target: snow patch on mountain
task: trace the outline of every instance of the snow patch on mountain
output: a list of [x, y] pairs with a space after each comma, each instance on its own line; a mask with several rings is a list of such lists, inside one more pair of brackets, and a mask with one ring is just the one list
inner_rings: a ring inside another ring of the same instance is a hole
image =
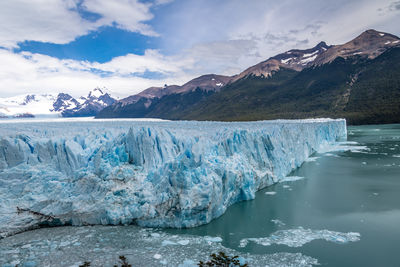
[[302, 65], [306, 65], [311, 62], [312, 62], [316, 59], [318, 55], [313, 55], [315, 56], [308, 57], [301, 60], [300, 62]]
[[51, 110], [53, 104], [55, 100], [55, 96], [48, 94], [44, 94], [40, 95], [21, 95], [13, 97], [7, 98], [0, 98], [0, 116], [11, 117], [16, 116], [20, 116], [24, 114], [31, 114], [50, 115], [54, 113]]
[[319, 53], [320, 51], [321, 50], [317, 50], [311, 53], [306, 53], [301, 57], [306, 58], [311, 57]]
[[283, 59], [282, 58], [281, 63], [286, 64], [290, 61], [294, 59], [293, 58], [289, 58], [287, 59]]
[[102, 109], [114, 103], [115, 99], [110, 96], [104, 89], [96, 88], [94, 90], [90, 91], [87, 97], [81, 97], [77, 99], [68, 94], [60, 93], [56, 96], [50, 94], [34, 95], [36, 94], [23, 95], [7, 98], [0, 98], [0, 117], [10, 117], [33, 116], [53, 116], [57, 117], [62, 116], [94, 116]]
[[102, 89], [98, 88], [96, 88], [92, 91], [90, 91], [87, 98], [98, 98], [102, 96], [103, 95], [105, 94], [103, 93]]

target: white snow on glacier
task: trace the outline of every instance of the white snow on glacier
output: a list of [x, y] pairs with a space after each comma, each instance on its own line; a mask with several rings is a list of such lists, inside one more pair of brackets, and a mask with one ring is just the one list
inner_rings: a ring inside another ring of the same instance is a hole
[[142, 226], [173, 227], [190, 227], [206, 223], [223, 214], [228, 206], [238, 201], [253, 199], [256, 191], [283, 179], [295, 168], [299, 167], [310, 155], [346, 137], [346, 120], [312, 119], [308, 120], [245, 122], [149, 122], [122, 120], [74, 122], [64, 121], [12, 123], [0, 123], [0, 235], [5, 236], [43, 224], [47, 225], [128, 224], [136, 223]]

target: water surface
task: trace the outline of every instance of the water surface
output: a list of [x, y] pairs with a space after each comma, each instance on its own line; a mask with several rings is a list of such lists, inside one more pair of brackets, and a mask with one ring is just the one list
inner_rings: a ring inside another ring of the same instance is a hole
[[[169, 232], [202, 235], [217, 235], [222, 237], [224, 246], [255, 254], [283, 252], [298, 252], [315, 258], [324, 266], [400, 266], [400, 255], [399, 251], [400, 239], [400, 124], [395, 125], [363, 126], [348, 127], [348, 141], [356, 142], [360, 145], [367, 146], [368, 150], [362, 151], [333, 152], [314, 156], [314, 161], [307, 162], [291, 174], [305, 178], [294, 182], [277, 184], [258, 192], [255, 200], [239, 203], [230, 207], [224, 215], [207, 225], [191, 229], [181, 230], [173, 230]], [[239, 247], [240, 240], [249, 237], [267, 237], [277, 230], [296, 229], [300, 227], [311, 229], [324, 229], [341, 232], [360, 232], [360, 241], [343, 244], [321, 240], [314, 240], [300, 247], [290, 247], [286, 245], [276, 245], [264, 246], [251, 242], [245, 247]]]
[[348, 139], [353, 147], [352, 151], [333, 151], [316, 155], [291, 174], [293, 180], [274, 185], [258, 192], [255, 200], [238, 203], [231, 206], [224, 215], [206, 225], [195, 228], [176, 230], [141, 229], [135, 226], [123, 227], [69, 227], [42, 229], [28, 232], [0, 240], [0, 264], [13, 263], [34, 263], [38, 266], [75, 266], [84, 260], [89, 260], [98, 265], [115, 263], [118, 254], [124, 254], [136, 266], [175, 266], [185, 263], [190, 265], [216, 251], [223, 250], [249, 259], [253, 266], [267, 265], [272, 266], [306, 266], [318, 263], [324, 266], [400, 266], [399, 244], [400, 240], [400, 125], [348, 127]]

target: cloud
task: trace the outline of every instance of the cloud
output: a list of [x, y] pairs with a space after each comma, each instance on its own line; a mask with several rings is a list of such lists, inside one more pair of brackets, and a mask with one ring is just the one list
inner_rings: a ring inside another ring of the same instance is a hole
[[183, 60], [187, 62], [191, 62], [190, 68], [186, 68], [187, 73], [198, 75], [209, 73], [214, 73], [228, 75], [238, 74], [242, 69], [243, 66], [247, 66], [252, 62], [262, 60], [257, 51], [256, 41], [249, 39], [236, 39], [232, 40], [211, 42], [195, 45], [188, 49], [184, 50], [178, 60]]
[[143, 56], [142, 55], [128, 54], [127, 55], [114, 58], [110, 61], [102, 64], [96, 62], [88, 64], [91, 68], [123, 76], [138, 73], [153, 72], [157, 72], [161, 74], [173, 76], [180, 72], [184, 68], [191, 67], [191, 62], [182, 58], [178, 60], [176, 58], [164, 56], [156, 50], [146, 50]]
[[88, 11], [101, 15], [101, 17], [95, 24], [99, 26], [109, 25], [113, 25], [124, 30], [135, 32], [139, 32], [145, 35], [154, 36], [159, 35], [153, 31], [149, 25], [143, 23], [141, 22], [151, 20], [153, 16], [150, 11], [151, 4], [142, 3], [136, 0], [84, 0], [82, 3], [82, 7]]
[[16, 1], [0, 1], [0, 46], [7, 47], [16, 46], [16, 42], [27, 40], [33, 40], [45, 42], [63, 43], [67, 43], [73, 40], [77, 36], [85, 34], [90, 30], [93, 29], [90, 24], [82, 19], [79, 14], [70, 10], [67, 3], [63, 1], [52, 0], [46, 1], [42, 1], [39, 5], [37, 1], [14, 0]]
[[395, 1], [397, 2], [392, 2], [389, 7], [389, 10], [392, 11], [399, 11], [400, 9], [400, 1]]
[[[111, 25], [132, 32], [138, 32], [144, 35], [156, 36], [157, 34], [149, 25], [145, 23], [153, 18], [151, 11], [152, 4], [148, 3], [142, 3], [136, 0], [40, 0], [36, 1], [28, 0], [14, 0], [12, 1], [0, 1], [0, 46], [5, 47], [16, 47], [18, 42], [31, 41], [47, 42], [61, 44], [69, 43], [79, 36], [85, 35], [103, 26], [107, 26]], [[88, 14], [98, 14], [98, 19], [94, 20], [89, 18], [85, 18], [80, 11], [86, 12]]]
[[155, 3], [157, 5], [163, 5], [168, 4], [173, 2], [175, 0], [156, 0]]
[[15, 0], [11, 1], [0, 1], [0, 46], [10, 48], [25, 40], [65, 44], [80, 36], [106, 25], [151, 36], [159, 36], [159, 50], [146, 50], [143, 55], [129, 54], [117, 57], [105, 63], [70, 60], [62, 60], [39, 54], [26, 53], [14, 53], [8, 49], [0, 49], [0, 96], [8, 96], [17, 94], [46, 92], [50, 93], [65, 92], [78, 96], [97, 86], [107, 86], [114, 95], [123, 96], [134, 94], [148, 87], [169, 84], [181, 84], [199, 75], [210, 73], [233, 75], [276, 54], [295, 48], [303, 49], [313, 46], [322, 41], [332, 44], [344, 43], [369, 28], [373, 28], [398, 34], [400, 20], [397, 11], [399, 7], [399, 1], [387, 0], [339, 0], [335, 1], [305, 0], [292, 1], [252, 0], [245, 3], [241, 0], [175, 0], [154, 0], [150, 1], [128, 0], [41, 0], [34, 1]]
[[400, 23], [400, 19], [395, 12], [382, 16], [377, 12], [377, 8], [385, 8], [393, 1], [389, 0], [376, 1], [372, 0], [339, 0], [335, 1], [301, 0], [296, 1], [284, 0], [280, 1], [264, 0], [256, 0], [244, 2], [239, 0], [220, 1], [206, 0], [199, 1], [193, 0], [187, 0], [171, 4], [174, 8], [169, 10], [168, 16], [157, 18], [165, 31], [162, 35], [163, 43], [163, 49], [171, 53], [178, 51], [192, 57], [196, 61], [195, 65], [207, 72], [214, 72], [232, 75], [250, 66], [277, 54], [292, 49], [305, 49], [316, 45], [321, 41], [325, 41], [329, 44], [339, 44], [349, 41], [365, 30], [373, 28], [398, 34], [400, 30], [395, 26]]
[[[107, 87], [113, 95], [121, 97], [137, 93], [151, 86], [161, 86], [166, 83], [171, 84], [181, 84], [193, 77], [184, 73], [180, 68], [180, 63], [174, 63], [173, 58], [166, 58], [154, 51], [148, 51], [144, 56], [130, 55], [114, 59], [115, 60], [103, 64], [84, 61], [70, 60], [62, 60], [49, 56], [38, 54], [34, 54], [27, 52], [17, 53], [13, 53], [5, 49], [0, 49], [0, 86], [1, 97], [4, 97], [28, 93], [50, 93], [55, 94], [59, 92], [65, 92], [77, 96], [86, 95], [89, 90], [98, 86], [103, 87]], [[168, 78], [158, 79], [150, 79], [141, 77], [131, 72], [144, 72], [146, 71], [159, 71], [164, 73], [168, 73]], [[165, 69], [161, 67], [165, 65]]]

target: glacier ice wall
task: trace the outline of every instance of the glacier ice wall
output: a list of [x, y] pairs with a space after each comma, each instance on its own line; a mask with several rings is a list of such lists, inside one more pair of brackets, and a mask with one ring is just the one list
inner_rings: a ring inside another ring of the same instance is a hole
[[97, 224], [129, 224], [136, 223], [143, 226], [166, 227], [190, 227], [207, 223], [224, 213], [228, 206], [239, 201], [253, 199], [257, 190], [277, 182], [303, 163], [311, 154], [323, 147], [346, 137], [346, 120], [314, 119], [308, 120], [245, 122], [143, 122], [124, 120], [80, 122], [56, 122], [0, 123], [0, 234], [4, 236], [44, 224], [78, 225]]

